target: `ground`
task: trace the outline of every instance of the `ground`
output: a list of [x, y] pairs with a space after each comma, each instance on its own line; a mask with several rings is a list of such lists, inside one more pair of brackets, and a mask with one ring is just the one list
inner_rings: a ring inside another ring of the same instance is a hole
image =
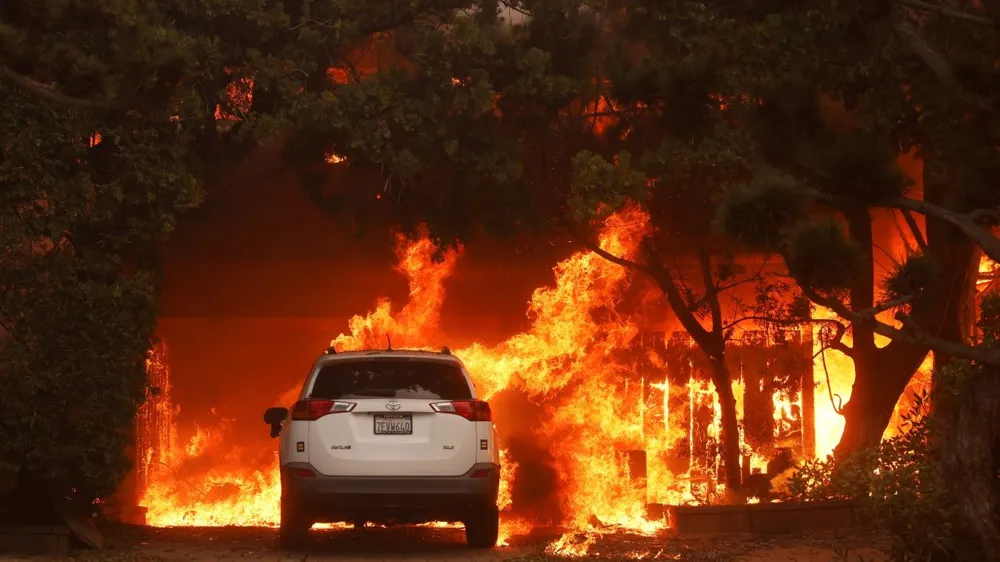
[[[461, 530], [411, 527], [313, 531], [315, 544], [308, 552], [282, 552], [276, 546], [276, 530], [264, 528], [184, 528], [162, 529], [127, 527], [108, 533], [108, 548], [100, 551], [81, 552], [65, 559], [81, 562], [152, 562], [168, 560], [224, 561], [247, 560], [295, 560], [353, 562], [382, 562], [395, 561], [418, 562], [550, 562], [573, 559], [544, 554], [544, 547], [554, 538], [551, 534], [526, 538], [513, 545], [489, 551], [471, 550], [465, 546]], [[740, 536], [726, 537], [639, 537], [620, 534], [602, 536], [591, 549], [590, 559], [613, 561], [638, 560], [655, 560], [763, 562], [815, 561], [883, 562], [890, 560], [877, 547], [883, 542], [869, 533], [849, 533], [765, 538]], [[29, 558], [0, 555], [0, 560], [45, 560], [41, 557]]]

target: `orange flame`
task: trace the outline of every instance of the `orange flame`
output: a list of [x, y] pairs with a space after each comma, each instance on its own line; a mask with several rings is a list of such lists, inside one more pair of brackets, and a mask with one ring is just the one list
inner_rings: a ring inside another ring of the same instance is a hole
[[[665, 528], [665, 521], [646, 517], [648, 503], [677, 504], [714, 501], [720, 491], [714, 474], [719, 460], [695, 463], [719, 436], [720, 408], [711, 383], [691, 377], [686, 384], [637, 379], [635, 365], [617, 358], [616, 353], [628, 348], [640, 333], [640, 321], [618, 310], [631, 281], [629, 271], [590, 252], [578, 252], [555, 266], [553, 285], [536, 289], [527, 308], [531, 327], [492, 347], [479, 343], [452, 352], [466, 363], [482, 398], [500, 400], [512, 391], [532, 402], [542, 415], [531, 433], [544, 443], [559, 481], [554, 499], [564, 516], [558, 523], [570, 531], [548, 547], [548, 552], [570, 556], [587, 555], [599, 534], [615, 529], [651, 535]], [[154, 525], [276, 525], [280, 488], [275, 452], [254, 455], [226, 443], [233, 421], [220, 419], [213, 428], [195, 427], [185, 443], [176, 438], [170, 407], [159, 407], [160, 425], [171, 428], [173, 438], [147, 442], [142, 464], [148, 476], [141, 503], [148, 508], [148, 521]], [[372, 312], [349, 319], [348, 330], [330, 342], [340, 350], [384, 348], [389, 334], [395, 348], [438, 348], [445, 279], [453, 272], [462, 249], [440, 251], [425, 237], [413, 241], [400, 237], [397, 242], [398, 271], [409, 279], [409, 302], [395, 314], [390, 300], [380, 299]], [[598, 238], [602, 248], [616, 255], [630, 256], [647, 232], [647, 215], [636, 207], [607, 218]], [[517, 514], [518, 467], [509, 449], [500, 451], [503, 464], [499, 504], [504, 511], [500, 544], [542, 523]], [[844, 426], [830, 404], [823, 367], [814, 366], [816, 452], [821, 456], [832, 450]], [[853, 377], [852, 365], [826, 352], [832, 390], [847, 399]], [[773, 395], [775, 432], [793, 422], [793, 412], [802, 409], [801, 397]], [[665, 460], [680, 447], [688, 447], [689, 463], [680, 468], [667, 468]], [[745, 381], [734, 381], [739, 416], [743, 418]], [[632, 474], [632, 453], [642, 453], [647, 474]], [[766, 469], [766, 459], [752, 451], [747, 455], [751, 469]], [[296, 386], [277, 398], [280, 405], [292, 404], [300, 389]], [[646, 358], [663, 371], [668, 367], [652, 353]], [[693, 438], [701, 434], [708, 443]]]
[[997, 281], [1000, 276], [1000, 266], [994, 261], [984, 254], [981, 258], [978, 270], [979, 276], [976, 283], [977, 288], [977, 292], [981, 293], [996, 291]]

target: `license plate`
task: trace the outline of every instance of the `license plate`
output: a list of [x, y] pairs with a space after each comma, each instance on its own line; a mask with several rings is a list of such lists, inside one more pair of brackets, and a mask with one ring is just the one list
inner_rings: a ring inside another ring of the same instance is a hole
[[408, 415], [374, 415], [374, 435], [412, 435], [412, 416]]

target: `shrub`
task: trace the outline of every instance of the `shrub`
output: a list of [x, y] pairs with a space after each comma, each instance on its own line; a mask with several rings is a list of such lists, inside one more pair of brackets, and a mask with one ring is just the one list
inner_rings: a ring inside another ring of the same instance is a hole
[[[955, 359], [935, 372], [935, 403], [930, 415], [922, 416], [927, 395], [918, 396], [914, 406], [904, 420], [903, 434], [881, 443], [877, 450], [861, 452], [846, 459], [807, 462], [784, 481], [787, 495], [794, 500], [851, 499], [858, 501], [872, 524], [894, 538], [893, 556], [900, 561], [918, 560], [926, 562], [986, 560], [996, 559], [1000, 543], [1000, 424], [1000, 373], [995, 366]], [[1000, 295], [986, 295], [980, 304], [979, 332], [974, 345], [990, 349], [1000, 348]]]
[[971, 560], [977, 557], [967, 550], [960, 531], [955, 524], [958, 518], [938, 461], [935, 446], [936, 424], [933, 417], [922, 416], [927, 397], [919, 394], [912, 409], [904, 418], [903, 433], [885, 441], [875, 450], [865, 450], [843, 460], [828, 459], [807, 462], [788, 479], [788, 493], [792, 500], [811, 501], [830, 499], [849, 499], [857, 501], [861, 507], [861, 514], [872, 527], [888, 533], [893, 540], [892, 554], [895, 560], [906, 561]]

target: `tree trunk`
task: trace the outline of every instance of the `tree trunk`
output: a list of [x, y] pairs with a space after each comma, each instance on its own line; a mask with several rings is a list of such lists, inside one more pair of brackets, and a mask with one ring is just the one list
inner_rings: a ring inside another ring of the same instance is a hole
[[[853, 335], [852, 357], [855, 369], [855, 377], [850, 398], [842, 412], [845, 418], [844, 432], [834, 452], [837, 458], [843, 458], [863, 449], [877, 446], [892, 416], [896, 403], [926, 355], [927, 349], [895, 340], [881, 348], [876, 347], [874, 330], [866, 325], [855, 322], [852, 326]], [[870, 215], [866, 209], [844, 213], [848, 223], [850, 239], [864, 252], [864, 262], [868, 265], [859, 271], [850, 288], [850, 307], [856, 311], [870, 310], [876, 304], [873, 234]]]
[[[938, 261], [941, 272], [934, 286], [927, 288], [933, 291], [929, 297], [935, 300], [924, 308], [929, 309], [928, 318], [917, 318], [914, 310], [914, 318], [926, 330], [937, 326], [938, 332], [932, 333], [948, 340], [962, 343], [969, 342], [972, 335], [975, 321], [976, 293], [976, 283], [981, 252], [972, 241], [948, 225], [938, 225], [935, 221], [928, 219], [929, 252]], [[949, 363], [953, 358], [941, 353], [935, 353], [935, 370]], [[938, 326], [932, 325], [936, 319]]]
[[923, 359], [923, 355], [912, 351], [909, 346], [898, 345], [894, 342], [881, 349], [855, 350], [854, 364], [856, 375], [850, 399], [843, 407], [845, 422], [844, 432], [834, 452], [836, 458], [843, 458], [861, 450], [878, 446], [892, 416], [897, 402]]
[[[930, 333], [952, 341], [966, 343], [971, 334], [975, 317], [975, 286], [979, 263], [982, 253], [979, 246], [957, 226], [934, 215], [925, 215], [926, 228], [927, 252], [938, 264], [940, 273], [932, 286], [925, 290], [928, 295], [920, 300], [931, 302], [914, 304], [913, 319], [924, 329]], [[925, 175], [924, 190], [924, 201], [948, 210], [967, 211], [972, 207], [967, 199], [969, 194], [967, 188], [941, 179], [955, 177], [953, 173]], [[952, 358], [940, 353], [935, 353], [935, 369], [948, 363]], [[927, 166], [934, 165], [935, 160], [929, 160]]]
[[[845, 426], [843, 436], [834, 453], [838, 457], [847, 456], [858, 450], [878, 445], [899, 399], [913, 375], [923, 362], [927, 349], [896, 340], [881, 348], [875, 348], [873, 337], [868, 329], [854, 325], [855, 338], [854, 351], [855, 378], [850, 401], [844, 406]], [[964, 325], [968, 318], [968, 299], [974, 298], [969, 292], [976, 270], [972, 265], [977, 256], [976, 247], [967, 240], [956, 240], [948, 254], [939, 256], [942, 273], [913, 306], [912, 317], [929, 333], [957, 341], [968, 334], [968, 326]], [[944, 357], [938, 356], [935, 363], [937, 368]]]
[[722, 428], [721, 438], [723, 449], [724, 472], [726, 479], [726, 488], [731, 492], [739, 490], [741, 486], [741, 476], [739, 432], [735, 398], [732, 388], [732, 383], [730, 373], [724, 359], [710, 359], [712, 380], [720, 403]]
[[993, 371], [976, 372], [955, 395], [945, 391], [934, 397], [938, 404], [937, 413], [944, 422], [943, 433], [940, 437], [942, 471], [960, 518], [956, 526], [970, 534], [969, 538], [978, 549], [978, 556], [970, 552], [970, 559], [995, 560], [1000, 556], [1000, 522], [997, 517], [1000, 510], [998, 476], [998, 445], [1000, 441], [1000, 374]]

